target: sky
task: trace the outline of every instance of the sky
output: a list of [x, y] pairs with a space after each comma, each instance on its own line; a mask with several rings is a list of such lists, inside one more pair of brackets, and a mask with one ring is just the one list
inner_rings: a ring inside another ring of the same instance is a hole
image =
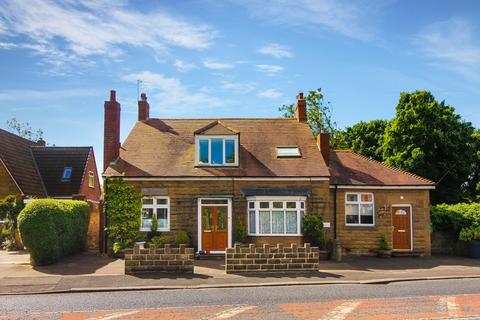
[[151, 107], [150, 116], [156, 118], [280, 117], [279, 105], [295, 102], [296, 93], [321, 88], [332, 107], [334, 119], [340, 128], [371, 119], [391, 119], [401, 91], [429, 90], [440, 100], [452, 105], [464, 119], [480, 128], [480, 1], [345, 0], [271, 0], [179, 1], [31, 0], [27, 1], [1, 0], [0, 5], [0, 128], [6, 128], [6, 121], [14, 117], [21, 122], [28, 122], [34, 129], [41, 128], [48, 144], [62, 145], [94, 146], [98, 169], [102, 166], [103, 140], [103, 106], [111, 89], [115, 89], [122, 107], [121, 124], [121, 139], [125, 139], [137, 119], [137, 80], [141, 80], [140, 91], [146, 93]]

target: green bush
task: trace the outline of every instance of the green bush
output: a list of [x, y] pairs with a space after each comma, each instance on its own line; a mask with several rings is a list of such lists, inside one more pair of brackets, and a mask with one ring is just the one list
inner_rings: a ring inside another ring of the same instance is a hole
[[389, 246], [386, 234], [381, 234], [379, 241], [379, 242], [378, 248], [381, 250], [389, 250], [390, 248], [390, 246]]
[[467, 229], [476, 228], [480, 227], [480, 203], [460, 203], [452, 205], [442, 204], [431, 207], [431, 216], [432, 230], [445, 232], [461, 240], [460, 236], [463, 230], [464, 235], [468, 232]]
[[324, 247], [323, 226], [323, 218], [319, 215], [308, 214], [303, 217], [302, 227], [302, 231], [305, 242], [312, 244], [314, 246]]
[[462, 229], [460, 233], [459, 239], [463, 241], [471, 241], [473, 240], [480, 241], [480, 226], [476, 226], [478, 227], [474, 227], [466, 228]]
[[160, 235], [162, 236], [157, 236], [152, 238], [151, 241], [152, 245], [154, 245], [157, 247], [161, 247], [165, 245], [166, 244], [170, 244], [172, 243], [172, 239], [170, 236], [166, 235]]
[[189, 245], [190, 243], [190, 238], [187, 232], [183, 230], [180, 230], [176, 236], [175, 241], [175, 242], [177, 245], [184, 244]]
[[234, 225], [234, 229], [235, 241], [237, 242], [244, 243], [246, 238], [246, 230], [245, 225], [242, 219], [238, 218], [235, 221]]
[[108, 221], [108, 225], [105, 229], [109, 237], [114, 243], [114, 252], [118, 252], [118, 248], [125, 248], [131, 245], [137, 236], [140, 227], [141, 203], [141, 196], [137, 193], [135, 189], [119, 178], [108, 179], [106, 183], [105, 203], [104, 205], [105, 211]]
[[2, 246], [5, 250], [9, 251], [16, 250], [17, 248], [15, 237], [16, 232], [17, 228], [17, 219], [19, 214], [24, 207], [23, 201], [18, 196], [10, 195], [0, 200], [0, 220], [4, 220], [5, 222], [3, 226], [1, 238]]
[[42, 199], [36, 200], [29, 204], [23, 209], [18, 217], [18, 226], [22, 242], [26, 246], [30, 253], [30, 257], [32, 265], [46, 265], [54, 263], [61, 258], [84, 250], [86, 245], [88, 227], [89, 221], [90, 209], [87, 203], [83, 201], [67, 200]]

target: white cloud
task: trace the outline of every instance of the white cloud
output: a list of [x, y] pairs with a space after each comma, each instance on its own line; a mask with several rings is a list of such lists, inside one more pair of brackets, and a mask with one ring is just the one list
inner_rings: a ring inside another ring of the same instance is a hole
[[269, 89], [258, 93], [257, 96], [270, 99], [277, 99], [281, 97], [282, 95], [283, 94], [279, 91], [275, 89]]
[[231, 82], [225, 81], [223, 82], [222, 83], [221, 88], [238, 92], [243, 93], [247, 93], [252, 91], [255, 90], [256, 84], [252, 82]]
[[218, 62], [214, 60], [205, 60], [203, 63], [206, 68], [215, 70], [226, 69], [231, 69], [235, 66], [232, 64], [228, 63], [224, 63]]
[[434, 23], [421, 30], [414, 38], [414, 42], [427, 58], [431, 59], [433, 64], [439, 65], [463, 74], [473, 76], [479, 79], [480, 67], [480, 43], [476, 35], [473, 25], [466, 20], [459, 18], [452, 18], [451, 20]]
[[174, 65], [177, 69], [178, 71], [183, 72], [187, 72], [191, 70], [196, 68], [196, 65], [192, 63], [189, 63], [179, 59], [176, 59]]
[[187, 87], [183, 85], [179, 79], [167, 77], [165, 75], [148, 71], [142, 72], [129, 74], [122, 77], [123, 80], [134, 83], [138, 80], [142, 80], [143, 89], [147, 92], [151, 108], [168, 116], [180, 116], [199, 117], [205, 109], [224, 107], [231, 102], [211, 95], [203, 87], [199, 90], [191, 90]]
[[284, 67], [276, 65], [261, 64], [257, 64], [256, 67], [258, 71], [265, 73], [269, 75], [272, 75], [284, 70]]
[[322, 27], [330, 29], [345, 36], [356, 39], [367, 40], [373, 37], [373, 32], [369, 26], [373, 20], [372, 16], [379, 11], [379, 7], [384, 6], [386, 3], [367, 1], [325, 0], [257, 0], [245, 1], [231, 0], [234, 2], [247, 8], [252, 16], [263, 21], [267, 20], [279, 24], [284, 24], [303, 27]]
[[49, 52], [61, 52], [62, 56], [56, 56], [59, 62], [70, 62], [72, 57], [78, 60], [94, 55], [103, 55], [113, 58], [117, 58], [123, 54], [125, 46], [139, 47], [147, 47], [153, 49], [156, 55], [164, 55], [170, 47], [177, 46], [192, 49], [203, 49], [209, 47], [217, 33], [209, 26], [202, 24], [197, 25], [179, 17], [160, 11], [144, 13], [132, 10], [124, 1], [111, 2], [102, 0], [98, 1], [86, 0], [57, 2], [46, 0], [19, 1], [11, 0], [2, 0], [0, 4], [0, 31], [11, 39], [18, 36], [18, 42], [24, 41], [23, 47], [31, 46], [30, 49], [48, 58]]
[[258, 52], [263, 54], [272, 56], [276, 58], [291, 58], [293, 57], [293, 53], [292, 53], [290, 48], [276, 43], [270, 43], [258, 50]]

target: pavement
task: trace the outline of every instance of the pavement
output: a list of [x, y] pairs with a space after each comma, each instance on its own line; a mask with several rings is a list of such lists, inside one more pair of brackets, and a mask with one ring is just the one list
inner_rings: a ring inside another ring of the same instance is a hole
[[300, 273], [257, 273], [225, 274], [223, 260], [196, 260], [194, 274], [148, 274], [135, 276], [125, 275], [123, 261], [88, 252], [69, 257], [51, 266], [30, 267], [28, 252], [10, 252], [0, 251], [0, 294], [20, 294], [111, 291], [189, 289], [271, 286], [346, 284], [364, 284], [385, 283], [403, 281], [466, 278], [480, 278], [480, 260], [466, 258], [442, 256], [424, 257], [396, 257], [389, 259], [381, 259], [373, 257], [352, 258], [344, 262], [322, 261], [318, 272]]

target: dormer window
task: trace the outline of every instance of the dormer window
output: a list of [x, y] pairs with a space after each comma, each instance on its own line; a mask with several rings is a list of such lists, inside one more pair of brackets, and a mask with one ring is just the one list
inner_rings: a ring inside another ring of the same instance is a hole
[[277, 157], [281, 158], [282, 157], [301, 157], [300, 149], [298, 147], [294, 146], [290, 146], [286, 147], [277, 147], [276, 149]]
[[205, 135], [196, 135], [196, 164], [202, 166], [238, 166], [238, 135], [215, 136]]
[[70, 181], [72, 172], [72, 167], [64, 167], [62, 175], [62, 181]]

